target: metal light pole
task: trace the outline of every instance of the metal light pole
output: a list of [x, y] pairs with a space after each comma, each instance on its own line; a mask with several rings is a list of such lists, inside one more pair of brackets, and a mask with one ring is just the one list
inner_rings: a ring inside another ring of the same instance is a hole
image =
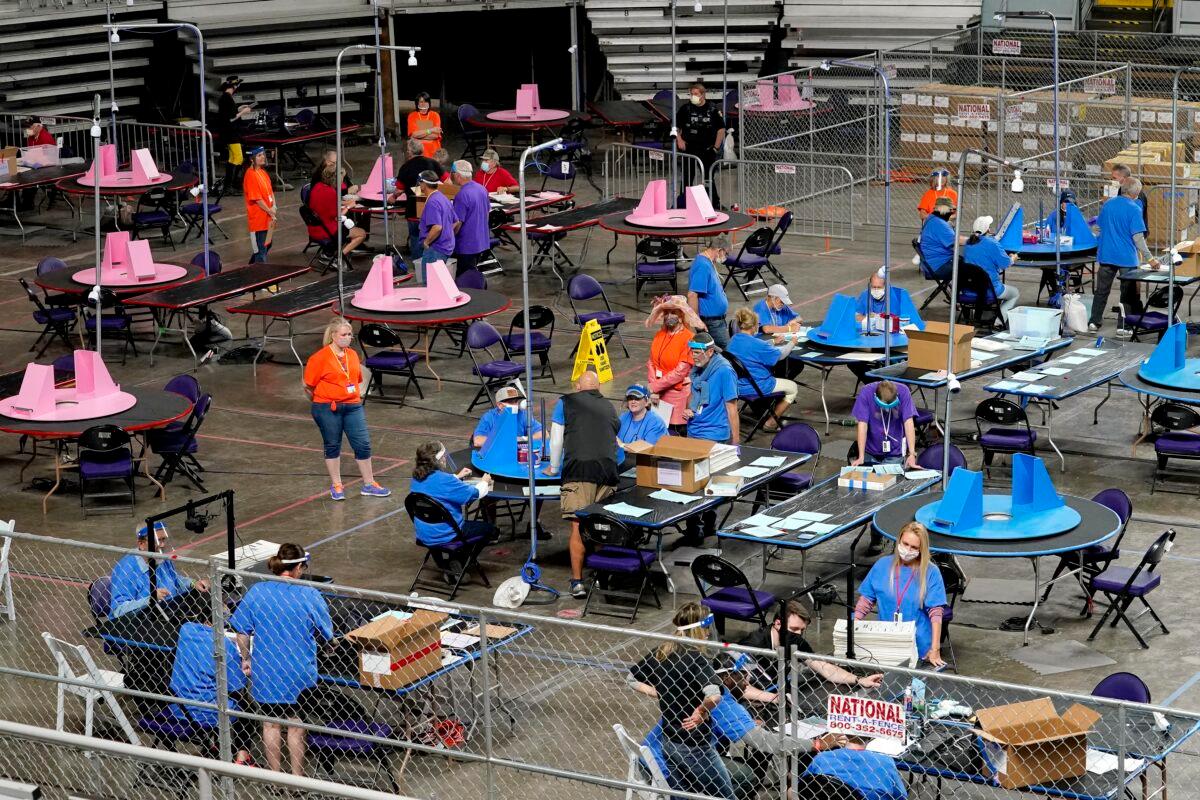
[[[210, 176], [209, 171], [209, 151], [208, 147], [209, 135], [207, 127], [207, 99], [205, 81], [205, 51], [203, 34], [197, 26], [190, 23], [141, 23], [128, 25], [108, 24], [104, 26], [109, 32], [110, 44], [119, 31], [141, 32], [146, 30], [163, 31], [184, 29], [191, 31], [195, 35], [198, 45], [198, 66], [200, 133], [199, 162], [201, 203], [203, 211], [202, 220], [204, 271], [208, 273], [210, 261], [210, 230], [208, 206]], [[115, 99], [112, 106], [114, 110], [114, 126], [115, 128]], [[97, 187], [99, 177], [97, 172]]]
[[[381, 165], [386, 164], [387, 145], [383, 106], [382, 83], [382, 60], [381, 35], [379, 19], [381, 11], [377, 0], [372, 0], [374, 27], [374, 44], [376, 51], [375, 91], [377, 128]], [[384, 253], [390, 253], [390, 229], [388, 209], [388, 190], [387, 183], [388, 175], [381, 173], [381, 196], [383, 204], [383, 226], [385, 246]], [[342, 181], [339, 170], [335, 178], [340, 187]], [[340, 110], [340, 92], [336, 97]], [[340, 190], [338, 196], [340, 201]]]
[[675, 199], [679, 189], [677, 175], [678, 145], [677, 109], [678, 103], [676, 58], [677, 54], [676, 19], [676, 7], [679, 0], [671, 0], [671, 24], [670, 28], [671, 44], [671, 127], [670, 131], [671, 143], [671, 164], [670, 168], [671, 184], [668, 199], [668, 207], [674, 207]]
[[[946, 369], [947, 385], [944, 414], [945, 425], [942, 472], [942, 488], [945, 489], [949, 476], [951, 432], [951, 415], [952, 399], [955, 391], [950, 388], [955, 380], [953, 367], [959, 269], [959, 263], [961, 246], [960, 237], [962, 214], [958, 213], [955, 217], [953, 248], [951, 264], [952, 273], [951, 278], [949, 320]], [[960, 198], [964, 196], [965, 173], [968, 154], [975, 154], [986, 160], [1017, 170], [1013, 164], [1002, 158], [978, 149], [965, 149], [960, 156], [959, 165], [958, 194]]]
[[1168, 303], [1170, 319], [1172, 324], [1177, 321], [1174, 299], [1176, 272], [1176, 238], [1178, 234], [1177, 211], [1177, 202], [1178, 128], [1177, 124], [1179, 85], [1181, 74], [1185, 72], [1192, 73], [1200, 73], [1200, 68], [1192, 67], [1180, 67], [1175, 70], [1172, 87], [1172, 122], [1171, 149], [1172, 153], [1170, 195], [1169, 201], [1171, 205], [1171, 226], [1169, 243], [1170, 249], [1168, 260]]
[[890, 144], [890, 87], [886, 70], [880, 65], [840, 59], [821, 63], [822, 68], [828, 70], [830, 66], [846, 67], [876, 72], [883, 85], [884, 178], [884, 235], [883, 252], [885, 304], [884, 345], [885, 365], [891, 364], [891, 297], [890, 288], [891, 195]]
[[[341, 59], [348, 51], [375, 51], [378, 58], [383, 50], [392, 52], [407, 51], [409, 55], [408, 63], [411, 67], [416, 65], [416, 53], [422, 49], [416, 46], [376, 45], [353, 44], [345, 47], [337, 54], [335, 61], [335, 185], [338, 213], [338, 222], [335, 236], [336, 241], [338, 288], [338, 308], [344, 312], [344, 276], [341, 261], [341, 253], [343, 245], [344, 216], [341, 210], [342, 198], [342, 182], [340, 178], [342, 170], [342, 107], [343, 103], [341, 83], [342, 75]], [[387, 223], [387, 174], [381, 174], [381, 188], [384, 205], [385, 232]], [[382, 132], [380, 137], [381, 155], [386, 155], [386, 142]]]
[[[111, 37], [106, 37], [108, 71], [110, 94], [110, 118], [109, 122], [112, 141], [116, 145], [116, 121], [115, 116], [118, 110], [118, 106], [115, 97], [115, 88], [113, 43]], [[112, 25], [111, 0], [106, 0], [106, 25]]]
[[93, 142], [93, 159], [92, 163], [93, 179], [95, 270], [94, 274], [95, 282], [91, 298], [95, 304], [95, 350], [102, 360], [101, 337], [102, 326], [101, 277], [102, 248], [101, 243], [101, 215], [100, 180], [102, 171], [100, 167], [100, 142], [101, 138], [100, 117], [101, 94], [95, 93], [93, 105], [93, 122], [90, 132]]
[[577, 112], [582, 109], [581, 98], [580, 51], [578, 29], [578, 19], [579, 7], [578, 3], [572, 3], [568, 8], [570, 27], [570, 40], [569, 53], [572, 57], [571, 68], [571, 82], [572, 86], [571, 109]]

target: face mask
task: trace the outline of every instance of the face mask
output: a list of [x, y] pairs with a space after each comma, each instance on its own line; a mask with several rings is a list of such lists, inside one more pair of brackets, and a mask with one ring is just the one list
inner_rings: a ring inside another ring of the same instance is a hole
[[702, 97], [698, 95], [692, 95], [690, 99], [691, 103], [696, 106], [702, 105], [704, 101]]
[[898, 546], [896, 550], [896, 554], [902, 562], [910, 562], [919, 559], [920, 551], [916, 549], [912, 549], [904, 546]]
[[674, 328], [679, 324], [679, 320], [678, 316], [674, 315], [665, 315], [663, 321], [666, 327], [670, 328]]
[[870, 293], [871, 297], [876, 300], [882, 300], [884, 296], [884, 288], [871, 288]]
[[480, 169], [485, 172], [490, 171], [491, 167], [491, 162], [487, 161], [480, 161]]
[[429, 105], [424, 103], [418, 104], [418, 110], [423, 113], [429, 112]]
[[804, 641], [803, 635], [789, 631], [785, 631], [781, 644], [788, 650], [801, 649]]
[[32, 128], [26, 128], [24, 131], [24, 135], [27, 137], [31, 137], [34, 135], [33, 132]]

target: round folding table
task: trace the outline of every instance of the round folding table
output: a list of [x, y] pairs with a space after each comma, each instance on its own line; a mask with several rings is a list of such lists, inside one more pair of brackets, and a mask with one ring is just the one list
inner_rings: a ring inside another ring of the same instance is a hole
[[1141, 364], [1127, 368], [1119, 377], [1122, 384], [1137, 394], [1139, 403], [1143, 406], [1143, 416], [1139, 429], [1139, 436], [1133, 441], [1132, 450], [1136, 452], [1136, 447], [1151, 433], [1150, 416], [1155, 405], [1160, 402], [1171, 402], [1200, 407], [1200, 391], [1190, 391], [1186, 389], [1171, 387], [1147, 381], [1141, 377], [1139, 372]]
[[[78, 282], [73, 276], [80, 272], [81, 267], [75, 266], [50, 271], [35, 277], [34, 283], [47, 291], [69, 294], [85, 294], [91, 291], [95, 284]], [[101, 283], [102, 287], [110, 290], [119, 297], [126, 297], [158, 290], [176, 287], [205, 277], [204, 268], [194, 265], [182, 265], [188, 272], [185, 276], [171, 280], [139, 283], [135, 285], [111, 285]]]
[[[139, 197], [149, 191], [160, 189], [170, 192], [177, 192], [189, 189], [199, 184], [199, 177], [193, 174], [173, 174], [170, 180], [162, 183], [145, 185], [128, 185], [109, 187], [99, 186], [99, 194], [102, 198], [125, 197]], [[81, 183], [78, 176], [57, 180], [55, 187], [66, 194], [84, 197], [95, 197], [96, 187]], [[83, 217], [81, 201], [75, 233], [79, 232]]]

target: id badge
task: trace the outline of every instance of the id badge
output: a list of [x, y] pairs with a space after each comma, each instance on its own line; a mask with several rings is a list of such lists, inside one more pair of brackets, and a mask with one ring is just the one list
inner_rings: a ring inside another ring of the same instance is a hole
[[357, 391], [357, 386], [354, 384], [347, 384], [346, 388], [348, 393], [355, 394]]
[[889, 440], [885, 439], [881, 444], [881, 449], [882, 453], [886, 454], [890, 453], [891, 444]]
[[893, 621], [897, 623], [903, 623], [903, 615], [900, 611], [896, 611], [893, 616]]
[[663, 373], [661, 369], [656, 369], [655, 371], [655, 375], [656, 379], [662, 379], [663, 375]]

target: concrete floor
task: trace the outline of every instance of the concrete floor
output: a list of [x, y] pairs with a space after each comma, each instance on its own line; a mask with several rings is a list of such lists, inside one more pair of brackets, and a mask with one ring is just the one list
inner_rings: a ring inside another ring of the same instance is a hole
[[[433, 364], [445, 381], [440, 392], [420, 368], [426, 398], [399, 407], [372, 403], [367, 410], [379, 481], [395, 491], [389, 499], [360, 498], [353, 483], [344, 504], [329, 500], [316, 432], [295, 365], [266, 364], [254, 376], [249, 365], [206, 364], [195, 374], [215, 401], [199, 439], [209, 490], [235, 489], [240, 539], [294, 541], [313, 551], [315, 569], [340, 583], [393, 592], [405, 592], [421, 556], [402, 506], [415, 446], [434, 437], [452, 447], [465, 442], [479, 414], [463, 411], [476, 388], [467, 362], [440, 352]], [[1200, 527], [1200, 507], [1193, 483], [1186, 494], [1149, 493], [1154, 451], [1145, 444], [1131, 452], [1141, 413], [1133, 394], [1117, 388], [1094, 426], [1090, 414], [1104, 394], [1097, 390], [1064, 402], [1055, 419], [1058, 445], [1067, 455], [1067, 473], [1060, 473], [1052, 452], [1046, 460], [1061, 492], [1089, 497], [1110, 485], [1123, 488], [1134, 500], [1135, 514], [1124, 542], [1122, 562], [1132, 565], [1156, 535], [1173, 526], [1180, 534], [1162, 569], [1165, 585], [1152, 599], [1173, 632], [1151, 634], [1148, 654], [1123, 630], [1105, 630], [1092, 646], [1117, 661], [1116, 665], [1042, 677], [1011, 658], [1022, 636], [994, 629], [1004, 618], [1024, 611], [1017, 607], [960, 603], [952, 633], [960, 672], [1023, 684], [1086, 692], [1107, 673], [1123, 668], [1142, 676], [1159, 702], [1186, 685], [1174, 705], [1200, 711], [1200, 693], [1191, 683], [1200, 673], [1200, 621], [1190, 613], [1200, 599], [1195, 577], [1200, 547], [1192, 538]], [[876, 228], [860, 229], [857, 241], [833, 241], [834, 253], [824, 254], [825, 240], [789, 236], [776, 263], [786, 275], [797, 310], [809, 321], [819, 321], [835, 292], [857, 293], [880, 262], [882, 247]], [[47, 474], [48, 459], [41, 459], [21, 484], [16, 437], [0, 448], [0, 518], [16, 518], [18, 530], [113, 545], [132, 545], [130, 515], [82, 517], [76, 495], [55, 496], [43, 517], [40, 492], [29, 489], [29, 477]], [[582, 269], [602, 281], [614, 306], [629, 316], [624, 335], [632, 357], [614, 356], [615, 380], [602, 390], [615, 399], [629, 382], [642, 379], [650, 336], [642, 324], [649, 300], [634, 301], [631, 276], [632, 244], [622, 238], [607, 265], [608, 234], [596, 229], [567, 238], [564, 247], [573, 257], [584, 252]], [[1, 298], [0, 370], [22, 369], [36, 331], [15, 278], [31, 279], [37, 259], [53, 254], [76, 266], [88, 263], [93, 242], [45, 232], [22, 242], [9, 238], [0, 252], [0, 274], [8, 288]], [[79, 630], [87, 620], [81, 585], [108, 570], [102, 553], [65, 559], [42, 553], [34, 575], [17, 578], [18, 602], [25, 633], [46, 629]], [[536, 391], [550, 400], [568, 388], [572, 328], [568, 304], [552, 275], [538, 274], [531, 279], [532, 300], [553, 306], [559, 317], [553, 360], [560, 381], [539, 380]], [[161, 386], [172, 376], [192, 368], [185, 347], [161, 345], [153, 368], [144, 354], [123, 365], [109, 356], [111, 373], [124, 386]], [[1084, 641], [1093, 623], [1078, 617], [1080, 603], [1067, 585], [1061, 585], [1038, 615], [1044, 632], [1032, 634], [1035, 645], [1045, 637]], [[895, 196], [894, 276], [916, 295], [929, 288], [907, 260], [915, 219], [915, 187], [900, 187]], [[279, 192], [282, 209], [271, 262], [299, 263], [306, 234], [297, 214], [298, 192]], [[550, 508], [541, 515], [554, 537], [538, 546], [548, 582], [563, 589], [567, 582], [566, 527]], [[237, 198], [228, 198], [219, 220], [232, 239], [213, 234], [227, 268], [246, 261], [245, 212]], [[494, 584], [516, 573], [528, 550], [517, 542], [491, 547], [483, 559]], [[177, 524], [172, 539], [182, 554], [210, 554], [222, 549], [221, 525], [195, 536]], [[968, 576], [1030, 580], [1030, 564], [1023, 561], [964, 562]], [[816, 468], [821, 477], [841, 466], [852, 429], [834, 424]], [[18, 663], [26, 656], [44, 664], [42, 646], [0, 623], [0, 636]], [[489, 287], [520, 299], [519, 254], [505, 250], [505, 275], [489, 278]], [[829, 388], [834, 417], [848, 418], [853, 377], [838, 370]], [[298, 319], [301, 355], [314, 351], [328, 314], [318, 313]], [[818, 396], [803, 390], [790, 415], [819, 426], [822, 420]], [[975, 381], [955, 397], [955, 418], [967, 418], [983, 394]], [[185, 262], [197, 251], [194, 241], [175, 250], [151, 240], [159, 260]], [[661, 630], [669, 621], [670, 603], [663, 612], [648, 608], [636, 620], [638, 629]], [[2, 709], [52, 724], [52, 719], [9, 694]], [[139, 488], [138, 515], [165, 509], [144, 483]], [[199, 494], [178, 480], [168, 488], [167, 505], [179, 504]], [[583, 604], [565, 597], [555, 606], [532, 608], [532, 613], [569, 615]], [[757, 547], [727, 550], [757, 576]], [[489, 605], [492, 591], [472, 585], [461, 598], [466, 602]], [[349, 155], [360, 174], [368, 171], [372, 157], [365, 147]], [[575, 186], [579, 203], [593, 201], [599, 193], [582, 178]], [[811, 633], [818, 651], [829, 648], [831, 624]], [[820, 549], [814, 556], [842, 557], [847, 539]], [[1026, 299], [1036, 295], [1035, 276], [1016, 276]], [[610, 661], [637, 655], [614, 638]], [[581, 654], [594, 650], [585, 642], [562, 641], [556, 645]], [[571, 698], [558, 694], [552, 705], [572, 717]], [[946, 319], [946, 305], [932, 304], [927, 318]], [[766, 588], [788, 590], [787, 581], [773, 575]], [[980, 464], [979, 450], [963, 444], [972, 466]], [[491, 320], [506, 331], [511, 310]], [[235, 314], [224, 317], [237, 334], [243, 326]], [[681, 599], [695, 589], [680, 581]], [[973, 430], [973, 422], [960, 422], [955, 431]], [[600, 715], [602, 734], [614, 722]], [[282, 359], [285, 351], [276, 344], [270, 350]], [[52, 347], [45, 360], [65, 352]], [[346, 459], [348, 480], [354, 465]]]

